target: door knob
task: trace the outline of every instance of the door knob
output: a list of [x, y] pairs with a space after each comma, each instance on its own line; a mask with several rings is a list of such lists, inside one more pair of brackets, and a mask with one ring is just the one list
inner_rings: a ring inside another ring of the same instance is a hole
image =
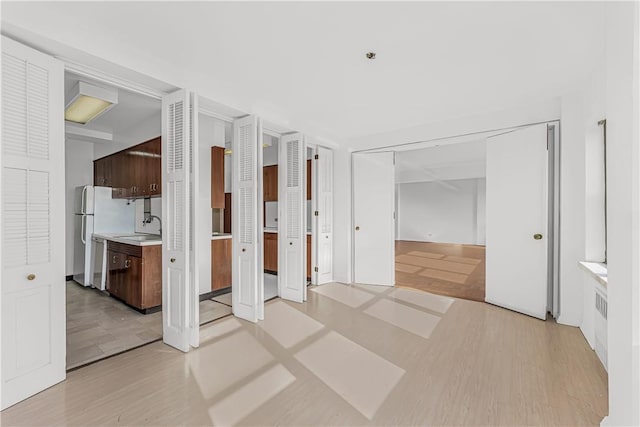
[[293, 245], [293, 243], [291, 242], [288, 244]]
[[359, 225], [358, 227], [357, 225], [355, 228], [356, 231], [359, 231], [360, 229]]
[[246, 248], [242, 248], [242, 252], [246, 252]]
[[34, 274], [31, 274], [27, 275], [27, 280], [31, 281], [35, 279], [36, 277], [36, 275]]
[[536, 240], [541, 240], [543, 237], [543, 235], [539, 233], [537, 233], [533, 235], [533, 238]]

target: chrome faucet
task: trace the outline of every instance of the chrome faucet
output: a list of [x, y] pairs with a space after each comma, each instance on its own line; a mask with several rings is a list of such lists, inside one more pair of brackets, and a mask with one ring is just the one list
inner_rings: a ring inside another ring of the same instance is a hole
[[162, 234], [162, 219], [155, 215], [148, 215], [146, 219], [143, 222], [143, 224], [150, 224], [153, 220], [154, 218], [157, 219], [160, 225], [159, 231], [161, 236]]

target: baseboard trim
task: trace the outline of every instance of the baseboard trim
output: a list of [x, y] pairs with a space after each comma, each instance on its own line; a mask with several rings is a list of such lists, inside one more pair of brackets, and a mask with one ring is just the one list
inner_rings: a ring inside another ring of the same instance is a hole
[[218, 296], [225, 294], [230, 293], [232, 288], [230, 287], [226, 287], [228, 288], [225, 288], [209, 292], [202, 294], [199, 297], [199, 301], [203, 301]]

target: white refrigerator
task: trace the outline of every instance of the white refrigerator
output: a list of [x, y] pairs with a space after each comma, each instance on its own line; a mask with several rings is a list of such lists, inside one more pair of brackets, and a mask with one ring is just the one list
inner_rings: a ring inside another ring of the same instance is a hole
[[87, 185], [76, 188], [75, 194], [74, 249], [74, 281], [85, 286], [91, 286], [92, 282], [91, 276], [92, 260], [92, 238], [94, 233], [133, 233], [135, 228], [135, 204], [125, 199], [113, 199], [111, 187], [100, 187]]

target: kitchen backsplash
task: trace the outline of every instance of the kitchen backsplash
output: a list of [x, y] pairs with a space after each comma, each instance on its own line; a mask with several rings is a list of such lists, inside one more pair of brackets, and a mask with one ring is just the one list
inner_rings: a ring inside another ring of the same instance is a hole
[[[144, 211], [144, 199], [136, 199], [135, 202], [136, 211], [135, 232], [139, 233], [160, 234], [160, 223], [156, 218], [150, 224], [142, 224], [145, 218]], [[150, 198], [151, 214], [156, 216], [162, 218], [162, 197], [154, 197]]]

